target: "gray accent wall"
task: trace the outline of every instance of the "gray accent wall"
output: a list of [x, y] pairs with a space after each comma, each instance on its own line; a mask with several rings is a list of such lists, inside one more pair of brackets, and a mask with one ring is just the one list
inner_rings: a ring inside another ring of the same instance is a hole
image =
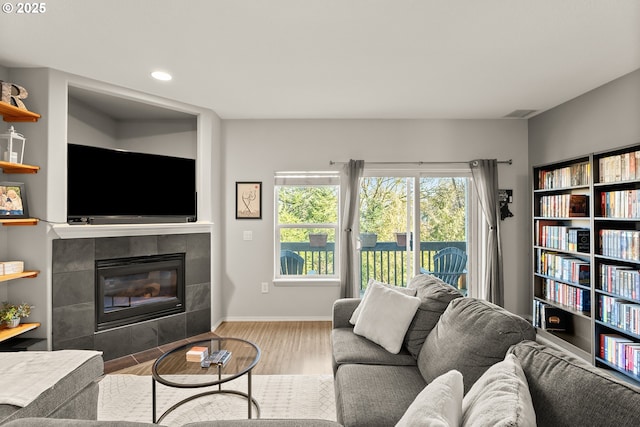
[[560, 105], [529, 120], [528, 143], [530, 167], [546, 163], [575, 157], [590, 153], [598, 152], [640, 143], [640, 69], [639, 69]]
[[[211, 245], [209, 233], [186, 234], [68, 239], [53, 239], [52, 318], [53, 350], [66, 349], [90, 349], [103, 351], [104, 360], [110, 360], [211, 331]], [[95, 318], [95, 260], [175, 253], [185, 252], [186, 312], [100, 332], [94, 332]]]

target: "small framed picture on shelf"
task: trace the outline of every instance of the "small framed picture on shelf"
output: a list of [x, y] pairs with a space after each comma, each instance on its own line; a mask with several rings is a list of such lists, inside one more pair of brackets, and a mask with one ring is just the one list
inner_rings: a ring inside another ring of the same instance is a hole
[[0, 219], [19, 219], [28, 218], [27, 196], [24, 183], [18, 182], [0, 182]]
[[262, 182], [236, 182], [236, 219], [262, 219]]

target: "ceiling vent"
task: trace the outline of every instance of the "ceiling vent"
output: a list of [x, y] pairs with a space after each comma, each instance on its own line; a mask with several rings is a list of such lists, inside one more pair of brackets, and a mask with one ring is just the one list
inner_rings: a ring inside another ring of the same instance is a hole
[[506, 118], [511, 118], [522, 119], [526, 118], [536, 112], [537, 112], [537, 110], [527, 109], [524, 109], [520, 110], [515, 110], [503, 117]]

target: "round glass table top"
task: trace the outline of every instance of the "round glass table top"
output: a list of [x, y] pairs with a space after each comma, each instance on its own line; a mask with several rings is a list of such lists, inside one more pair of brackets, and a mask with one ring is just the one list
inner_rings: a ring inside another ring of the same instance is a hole
[[[189, 343], [176, 348], [164, 354], [157, 359], [152, 368], [152, 375], [155, 380], [165, 385], [184, 388], [203, 387], [221, 384], [234, 379], [252, 370], [260, 358], [260, 349], [252, 342], [237, 338], [219, 337]], [[208, 367], [200, 361], [189, 361], [186, 353], [194, 347], [202, 347], [207, 349], [207, 354], [212, 355], [217, 351], [225, 350], [230, 353], [228, 359], [224, 365], [217, 363], [211, 363]]]

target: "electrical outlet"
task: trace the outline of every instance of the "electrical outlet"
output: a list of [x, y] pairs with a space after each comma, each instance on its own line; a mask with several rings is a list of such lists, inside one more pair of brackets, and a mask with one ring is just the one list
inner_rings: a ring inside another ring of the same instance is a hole
[[269, 283], [267, 282], [263, 282], [262, 281], [261, 286], [262, 293], [268, 293], [269, 291]]

